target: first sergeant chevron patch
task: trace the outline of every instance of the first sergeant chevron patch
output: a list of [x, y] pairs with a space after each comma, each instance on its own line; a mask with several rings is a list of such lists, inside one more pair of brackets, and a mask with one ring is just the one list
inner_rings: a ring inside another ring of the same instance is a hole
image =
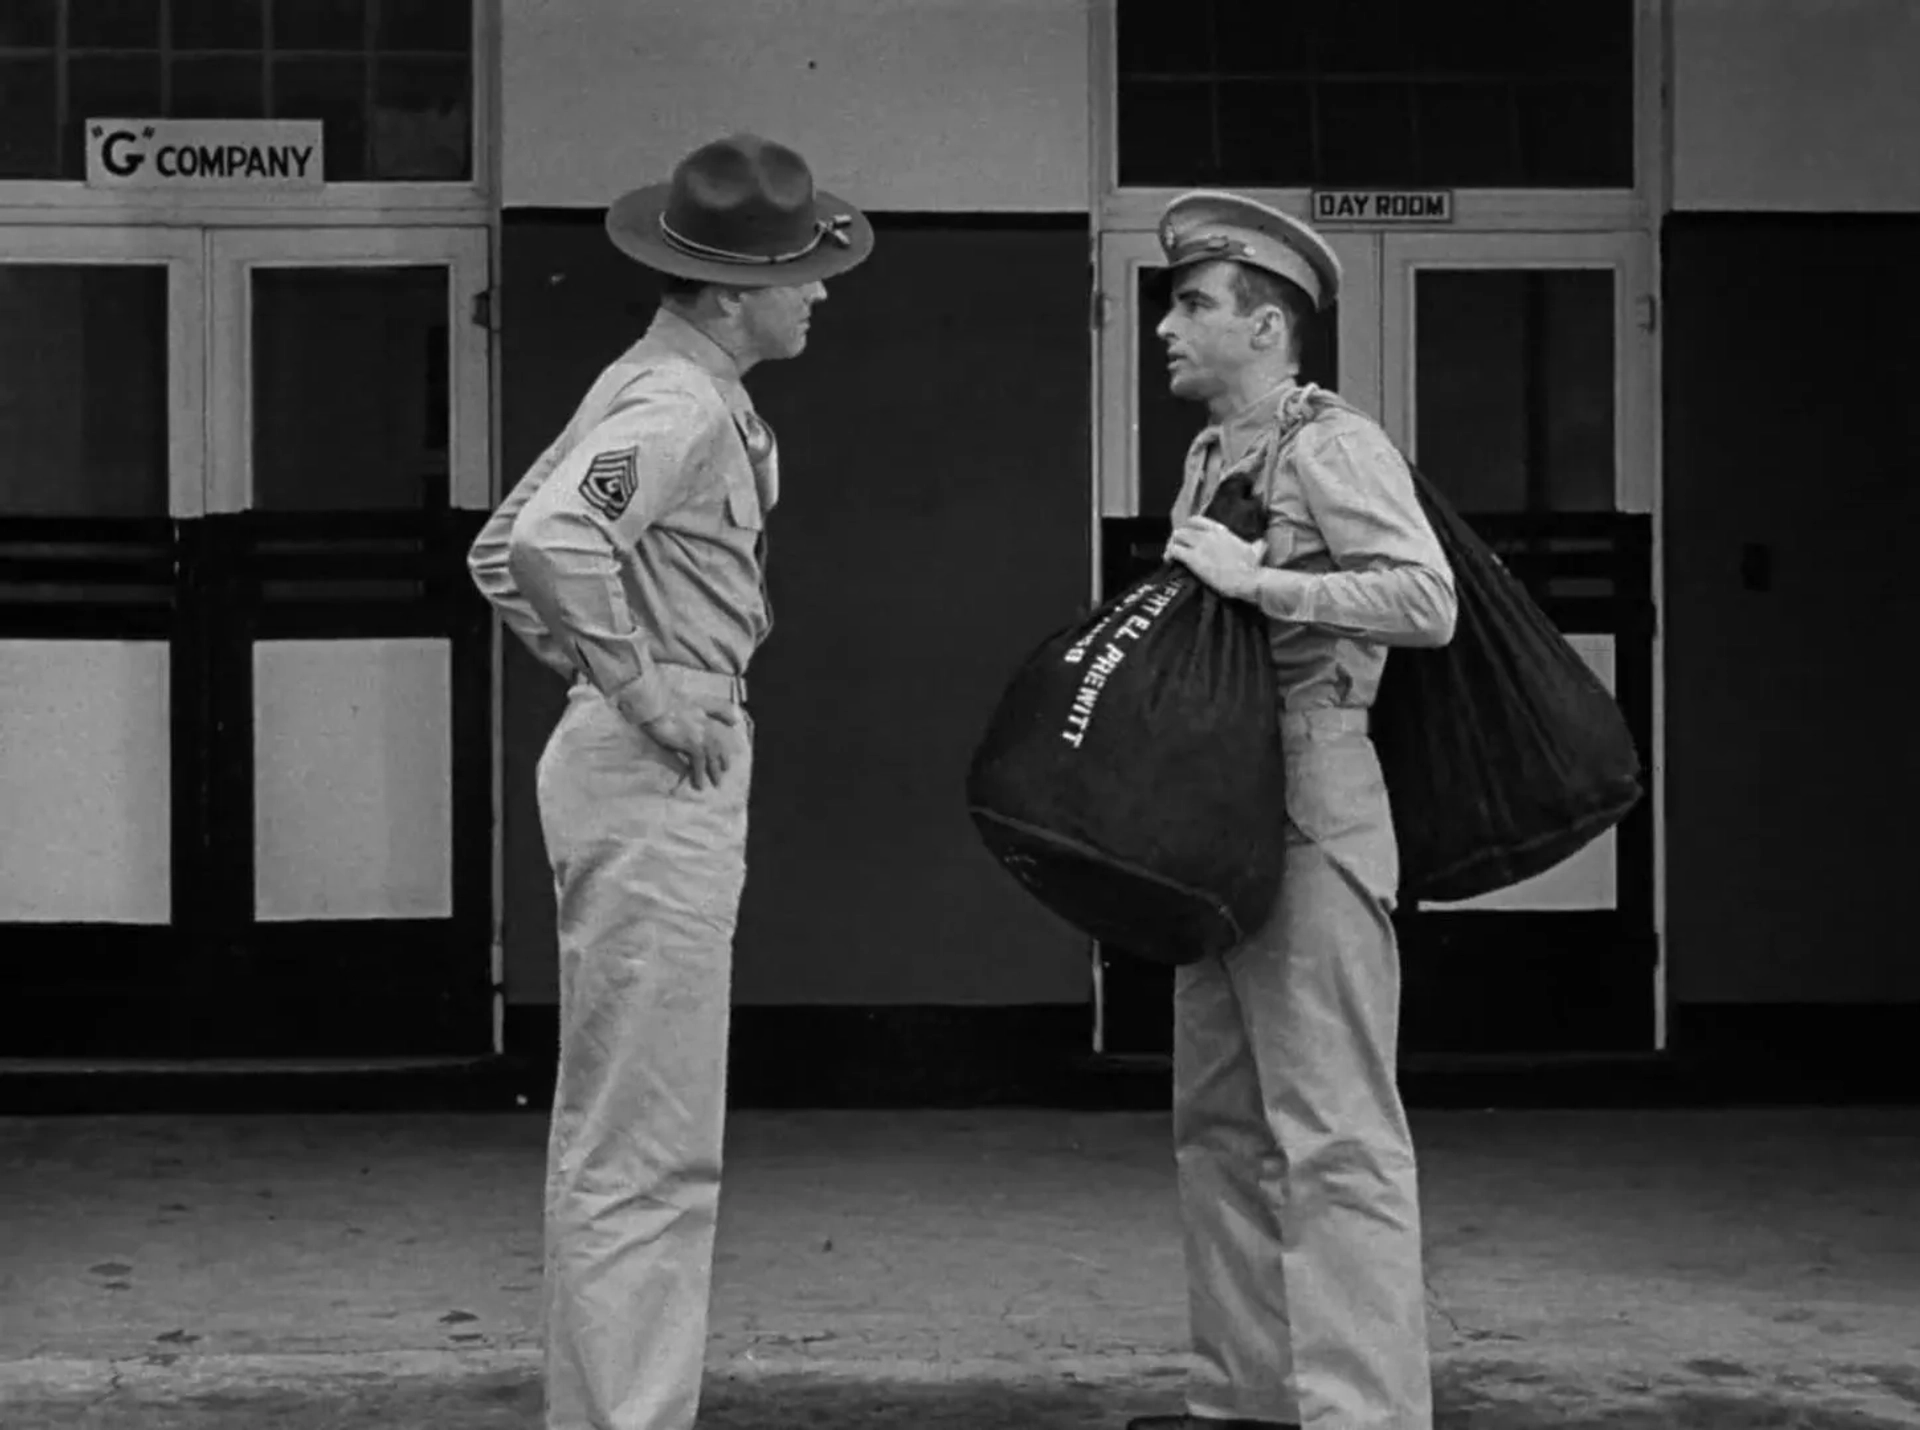
[[617, 520], [628, 507], [637, 488], [637, 453], [634, 447], [601, 453], [592, 459], [579, 485], [580, 492], [589, 505], [610, 521]]

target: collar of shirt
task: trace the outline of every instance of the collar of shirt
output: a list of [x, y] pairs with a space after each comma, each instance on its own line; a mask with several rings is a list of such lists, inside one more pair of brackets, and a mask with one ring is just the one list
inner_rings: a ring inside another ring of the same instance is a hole
[[1220, 444], [1224, 465], [1232, 466], [1244, 459], [1270, 431], [1278, 417], [1281, 406], [1298, 385], [1290, 376], [1268, 392], [1246, 404], [1217, 424], [1215, 435]]
[[662, 307], [656, 314], [642, 342], [648, 346], [669, 351], [703, 368], [726, 388], [739, 388], [742, 384], [742, 375], [734, 358], [709, 336], [677, 313]]

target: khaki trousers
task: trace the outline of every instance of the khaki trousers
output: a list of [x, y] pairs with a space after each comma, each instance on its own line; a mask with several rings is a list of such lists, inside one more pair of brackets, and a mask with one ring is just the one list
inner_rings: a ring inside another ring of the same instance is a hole
[[1397, 871], [1385, 792], [1362, 712], [1333, 710], [1286, 717], [1290, 849], [1271, 920], [1240, 948], [1176, 971], [1174, 1129], [1196, 1367], [1187, 1406], [1195, 1415], [1265, 1419], [1333, 1430], [1430, 1430], [1432, 1415], [1415, 1155], [1395, 1079], [1400, 973], [1390, 911]]
[[560, 970], [560, 1056], [550, 1135], [545, 1199], [547, 1430], [687, 1430], [694, 1424], [702, 1378], [723, 1146], [732, 941], [744, 882], [750, 758], [736, 761], [719, 787], [696, 793], [661, 750], [588, 685], [577, 685], [538, 767], [539, 804], [557, 889]]

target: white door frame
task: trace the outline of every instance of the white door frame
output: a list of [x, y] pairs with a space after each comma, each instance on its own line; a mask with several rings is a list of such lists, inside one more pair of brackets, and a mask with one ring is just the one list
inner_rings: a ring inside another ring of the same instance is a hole
[[[1433, 269], [1609, 269], [1614, 273], [1616, 510], [1651, 517], [1653, 598], [1656, 612], [1663, 602], [1660, 440], [1657, 345], [1653, 330], [1657, 299], [1654, 237], [1644, 230], [1603, 233], [1446, 231], [1384, 234], [1382, 257], [1383, 426], [1417, 461], [1416, 320], [1415, 286], [1419, 271]], [[1654, 974], [1654, 1044], [1657, 1051], [1667, 1047], [1665, 752], [1663, 629], [1656, 623], [1652, 639], [1650, 767], [1647, 782], [1652, 811], [1653, 875], [1652, 919], [1657, 952]]]
[[208, 435], [206, 428], [206, 281], [201, 236], [192, 230], [0, 225], [0, 266], [23, 264], [66, 266], [109, 265], [165, 265], [167, 272], [169, 516], [186, 520], [204, 512], [204, 480]]
[[1436, 269], [1542, 270], [1605, 269], [1614, 273], [1616, 510], [1643, 514], [1655, 511], [1658, 497], [1653, 340], [1644, 316], [1653, 294], [1651, 238], [1642, 233], [1423, 232], [1383, 234], [1381, 282], [1383, 425], [1411, 458], [1418, 459], [1414, 371], [1416, 306], [1415, 287], [1420, 271]]
[[[223, 227], [203, 231], [208, 293], [206, 351], [212, 386], [209, 402], [205, 510], [217, 513], [239, 513], [253, 508], [252, 386], [253, 380], [251, 273], [261, 267], [319, 267], [439, 266], [448, 269], [449, 399], [449, 503], [462, 512], [488, 511], [495, 505], [493, 459], [495, 428], [491, 325], [476, 320], [482, 296], [489, 292], [496, 235], [486, 226], [351, 227], [338, 224], [321, 228]], [[492, 806], [490, 979], [493, 986], [492, 1045], [496, 1053], [503, 1047], [504, 948], [500, 935], [504, 896], [503, 837], [500, 815], [502, 752], [499, 633], [493, 639], [489, 781]]]
[[489, 333], [472, 316], [489, 285], [489, 234], [484, 228], [352, 229], [222, 228], [205, 231], [210, 296], [208, 345], [211, 379], [206, 511], [217, 513], [243, 512], [253, 506], [251, 272], [266, 267], [339, 268], [394, 266], [440, 266], [449, 271], [450, 504], [457, 509], [484, 510], [492, 505]]

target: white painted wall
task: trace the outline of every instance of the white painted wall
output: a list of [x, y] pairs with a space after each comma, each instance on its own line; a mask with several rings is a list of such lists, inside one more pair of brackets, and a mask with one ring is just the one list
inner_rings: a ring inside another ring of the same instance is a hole
[[603, 206], [625, 189], [665, 178], [680, 157], [709, 138], [745, 128], [791, 144], [808, 158], [818, 184], [867, 209], [902, 211], [1084, 211], [1088, 205], [1088, 0], [502, 0], [503, 203], [508, 206]]
[[1920, 0], [1671, 0], [1673, 25], [1673, 201], [1679, 209], [1786, 211], [1920, 211]]

